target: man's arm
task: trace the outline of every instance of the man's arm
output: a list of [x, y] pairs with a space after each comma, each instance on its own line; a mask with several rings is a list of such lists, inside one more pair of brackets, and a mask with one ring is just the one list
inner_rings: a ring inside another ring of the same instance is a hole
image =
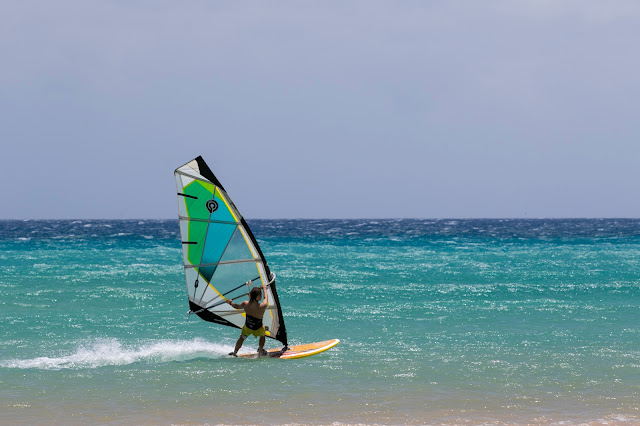
[[241, 304], [238, 304], [234, 303], [232, 299], [227, 299], [226, 302], [230, 305], [236, 309], [241, 309], [249, 302], [245, 301], [241, 302]]
[[266, 290], [266, 286], [263, 282], [262, 284], [263, 300], [260, 304], [260, 307], [264, 307], [268, 306], [268, 295]]

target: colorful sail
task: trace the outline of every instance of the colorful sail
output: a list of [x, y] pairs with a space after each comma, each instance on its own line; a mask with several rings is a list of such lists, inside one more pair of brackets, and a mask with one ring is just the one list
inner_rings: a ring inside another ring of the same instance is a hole
[[263, 317], [263, 323], [272, 337], [287, 346], [287, 337], [276, 288], [275, 277], [270, 271], [264, 256], [247, 224], [216, 177], [200, 156], [175, 170], [178, 194], [179, 215], [187, 289], [190, 311], [206, 321], [239, 328], [245, 324], [245, 313], [230, 306], [226, 301], [230, 299], [237, 303], [248, 299], [249, 287], [244, 284], [250, 280], [252, 286], [267, 285], [268, 306]]

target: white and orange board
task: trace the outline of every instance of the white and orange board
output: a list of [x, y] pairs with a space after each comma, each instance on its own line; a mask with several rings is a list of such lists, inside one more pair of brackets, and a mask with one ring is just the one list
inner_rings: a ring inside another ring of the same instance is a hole
[[[327, 341], [290, 346], [287, 351], [282, 352], [282, 348], [271, 349], [267, 350], [267, 354], [263, 357], [276, 357], [282, 359], [293, 359], [311, 356], [325, 351], [337, 345], [341, 341], [338, 339], [325, 340]], [[238, 357], [249, 358], [258, 358], [258, 354], [257, 353], [238, 354]]]

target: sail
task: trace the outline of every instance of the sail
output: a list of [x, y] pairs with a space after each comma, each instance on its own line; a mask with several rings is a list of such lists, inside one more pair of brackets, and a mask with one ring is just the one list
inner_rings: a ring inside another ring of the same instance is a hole
[[190, 310], [204, 320], [224, 325], [240, 328], [245, 324], [245, 313], [230, 306], [225, 300], [232, 299], [236, 304], [248, 299], [249, 288], [245, 283], [252, 280], [252, 286], [267, 285], [268, 306], [263, 317], [263, 323], [272, 337], [287, 346], [287, 337], [276, 288], [275, 277], [271, 272], [254, 236], [221, 184], [201, 157], [197, 158], [174, 170], [178, 193], [179, 217], [188, 297]]

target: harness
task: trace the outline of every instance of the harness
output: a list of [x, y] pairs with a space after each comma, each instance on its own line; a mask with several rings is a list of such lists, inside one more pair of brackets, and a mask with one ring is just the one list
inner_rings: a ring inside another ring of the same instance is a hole
[[246, 319], [245, 326], [251, 330], [256, 330], [262, 327], [263, 325], [262, 318], [256, 318], [252, 316], [247, 314]]

